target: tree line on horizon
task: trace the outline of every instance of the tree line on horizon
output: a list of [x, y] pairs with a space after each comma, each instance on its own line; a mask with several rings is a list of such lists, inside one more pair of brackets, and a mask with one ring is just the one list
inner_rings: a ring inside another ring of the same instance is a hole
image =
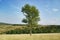
[[[58, 25], [59, 26], [51, 25], [49, 26], [44, 26], [36, 27], [32, 27], [32, 34], [41, 33], [60, 33], [60, 26]], [[29, 34], [30, 33], [29, 30], [30, 32], [29, 27], [23, 27], [16, 29], [7, 31], [1, 34]]]

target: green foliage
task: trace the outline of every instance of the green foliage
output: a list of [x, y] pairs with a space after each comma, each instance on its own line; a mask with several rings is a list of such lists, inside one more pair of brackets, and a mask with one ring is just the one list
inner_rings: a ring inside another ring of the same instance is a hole
[[25, 19], [23, 19], [22, 22], [26, 23], [29, 22]]
[[25, 23], [28, 23], [30, 27], [30, 24], [32, 26], [33, 25], [37, 25], [39, 20], [39, 13], [38, 8], [37, 10], [35, 6], [31, 6], [28, 4], [26, 4], [23, 8], [22, 6], [22, 11], [26, 18], [27, 19], [23, 19], [24, 24]]
[[37, 10], [35, 6], [31, 6], [28, 4], [26, 4], [26, 5], [22, 7], [22, 11], [26, 18], [25, 20], [24, 18], [22, 22], [27, 23], [29, 27], [30, 31], [30, 36], [32, 32], [32, 27], [37, 26], [38, 25], [39, 17], [39, 13], [38, 8]]
[[[35, 33], [60, 33], [60, 26], [55, 26], [51, 25], [53, 26], [48, 26], [44, 27], [46, 26], [42, 27], [32, 27], [32, 31], [33, 35]], [[23, 27], [21, 28], [20, 28], [12, 30], [5, 32], [7, 34], [29, 34], [30, 33], [29, 30], [30, 32], [29, 27]]]
[[11, 30], [4, 33], [8, 34], [28, 34], [29, 33], [29, 29], [25, 27], [26, 28], [21, 28], [23, 29], [19, 28], [14, 30]]
[[[30, 29], [28, 28], [30, 27], [25, 27], [28, 25], [26, 24], [12, 24], [6, 25], [8, 24], [3, 24], [1, 25], [0, 26], [0, 34], [29, 34]], [[60, 25], [38, 25], [40, 26], [32, 27], [32, 33], [60, 33]]]

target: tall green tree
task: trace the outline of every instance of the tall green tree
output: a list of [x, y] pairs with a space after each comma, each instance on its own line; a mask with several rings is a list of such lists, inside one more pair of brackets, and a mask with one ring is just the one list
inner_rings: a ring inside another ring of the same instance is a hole
[[22, 11], [24, 15], [26, 18], [21, 21], [28, 24], [26, 25], [29, 27], [30, 31], [30, 36], [32, 33], [32, 27], [36, 27], [38, 24], [39, 19], [40, 20], [38, 8], [37, 10], [35, 6], [32, 6], [28, 4], [27, 4], [23, 6], [21, 11]]

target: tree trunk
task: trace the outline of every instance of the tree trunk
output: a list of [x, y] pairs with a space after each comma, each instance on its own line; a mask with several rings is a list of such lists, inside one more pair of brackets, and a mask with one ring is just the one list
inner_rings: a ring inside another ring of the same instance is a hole
[[30, 24], [30, 37], [32, 34], [32, 28]]
[[32, 34], [32, 28], [30, 28], [30, 37]]

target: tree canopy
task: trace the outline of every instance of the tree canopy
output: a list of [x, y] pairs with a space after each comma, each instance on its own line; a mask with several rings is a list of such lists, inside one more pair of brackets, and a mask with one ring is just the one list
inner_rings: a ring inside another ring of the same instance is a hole
[[38, 9], [34, 6], [29, 6], [31, 5], [27, 4], [22, 7], [22, 11], [24, 15], [26, 18], [22, 20], [22, 22], [27, 23], [30, 28], [31, 31], [31, 28], [37, 25], [38, 25], [38, 21], [40, 20], [39, 13]]

